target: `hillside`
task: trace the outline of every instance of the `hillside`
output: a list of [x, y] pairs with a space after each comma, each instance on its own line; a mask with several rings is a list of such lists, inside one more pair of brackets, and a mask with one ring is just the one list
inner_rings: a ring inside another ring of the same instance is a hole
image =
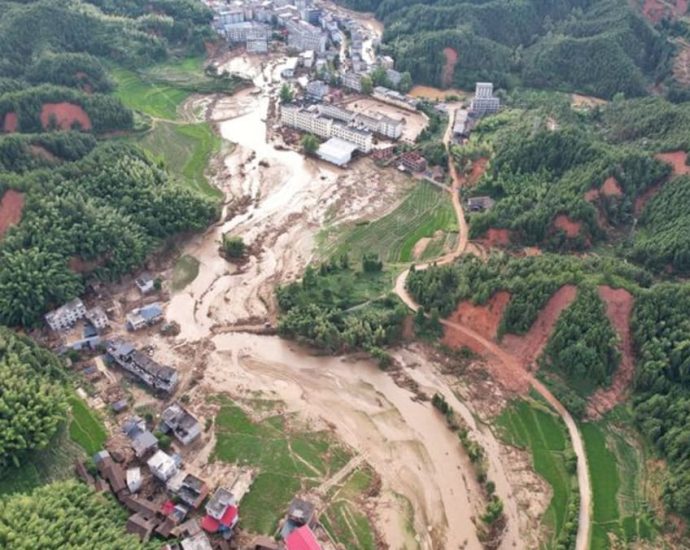
[[[671, 48], [659, 32], [639, 13], [627, 3], [614, 0], [523, 0], [512, 2], [500, 0], [451, 2], [447, 0], [420, 1], [416, 0], [345, 0], [342, 4], [359, 10], [372, 11], [385, 25], [382, 48], [398, 60], [396, 69], [410, 72], [414, 80], [438, 86], [468, 88], [476, 81], [489, 80], [501, 87], [525, 86], [572, 91], [608, 98], [621, 91], [628, 97], [643, 95], [650, 84], [660, 81], [668, 74]], [[445, 70], [448, 48], [457, 56], [453, 71]]]

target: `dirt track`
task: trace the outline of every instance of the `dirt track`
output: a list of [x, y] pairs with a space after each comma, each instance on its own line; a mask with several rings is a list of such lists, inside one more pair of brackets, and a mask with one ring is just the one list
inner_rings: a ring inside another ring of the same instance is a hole
[[[552, 405], [565, 422], [577, 457], [577, 472], [580, 500], [579, 523], [575, 550], [585, 550], [589, 548], [591, 521], [591, 487], [586, 455], [581, 435], [572, 416], [544, 385], [533, 377], [526, 369], [527, 365], [517, 360], [492, 341], [485, 338], [473, 330], [453, 322], [442, 320], [443, 326], [462, 335], [464, 345], [476, 352], [496, 359], [504, 370], [502, 378], [510, 380], [513, 388], [525, 392], [530, 386]], [[462, 181], [458, 174], [451, 156], [449, 154], [449, 172], [452, 178], [452, 202], [457, 218], [460, 233], [456, 249], [435, 261], [415, 266], [417, 270], [423, 270], [434, 264], [439, 265], [452, 263], [465, 253], [468, 245], [468, 227], [460, 200], [460, 191]], [[409, 268], [397, 278], [394, 291], [412, 311], [417, 311], [420, 307], [406, 289], [406, 280], [409, 273]], [[444, 138], [445, 146], [449, 146], [454, 118], [451, 114]], [[530, 345], [525, 351], [523, 361], [530, 357], [535, 357], [539, 350]]]

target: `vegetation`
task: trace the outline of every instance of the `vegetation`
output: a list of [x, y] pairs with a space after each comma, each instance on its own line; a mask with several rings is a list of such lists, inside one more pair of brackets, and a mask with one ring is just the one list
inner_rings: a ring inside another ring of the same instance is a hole
[[199, 261], [191, 255], [182, 255], [177, 261], [174, 267], [172, 279], [172, 288], [175, 292], [181, 290], [196, 279], [199, 271]]
[[391, 263], [408, 262], [414, 260], [413, 254], [415, 245], [421, 238], [433, 238], [439, 231], [444, 233], [441, 237], [444, 243], [447, 234], [457, 234], [457, 225], [452, 206], [446, 195], [430, 183], [420, 183], [410, 192], [396, 209], [380, 219], [367, 223], [357, 223], [349, 226], [340, 234], [331, 236], [333, 231], [328, 231], [321, 237], [327, 242], [323, 247], [324, 255], [336, 257], [346, 253], [355, 258], [360, 257], [366, 253], [376, 253], [384, 262]]
[[90, 409], [86, 403], [75, 395], [68, 397], [68, 401], [70, 408], [70, 413], [69, 432], [70, 438], [82, 447], [88, 456], [92, 456], [97, 452], [103, 449], [107, 438], [107, 432], [102, 422], [95, 412]]
[[605, 306], [595, 288], [587, 286], [580, 288], [575, 300], [560, 316], [544, 350], [541, 360], [543, 366], [565, 373], [571, 384], [577, 386], [586, 381], [587, 385], [597, 386], [607, 384], [618, 365], [620, 358], [617, 346], [617, 336], [606, 314]]
[[294, 93], [290, 86], [285, 82], [281, 87], [279, 95], [281, 104], [291, 103], [294, 98]]
[[0, 327], [0, 386], [4, 389], [0, 395], [0, 466], [11, 464], [19, 466], [21, 459], [27, 452], [46, 448], [55, 434], [65, 413], [65, 396], [60, 379], [62, 373], [60, 361], [51, 353], [40, 348], [27, 338], [16, 335], [4, 327]]
[[272, 535], [294, 495], [304, 489], [316, 486], [342, 468], [351, 457], [347, 450], [333, 442], [326, 432], [309, 432], [297, 424], [294, 417], [281, 415], [264, 415], [264, 419], [258, 422], [252, 421], [240, 407], [225, 397], [219, 397], [220, 409], [215, 421], [217, 443], [211, 459], [258, 468], [258, 473], [247, 496], [243, 499], [241, 521], [243, 528], [251, 532]]
[[225, 234], [222, 239], [222, 249], [227, 258], [234, 259], [238, 259], [244, 256], [246, 252], [246, 245], [241, 237], [226, 235]]
[[92, 548], [101, 548], [105, 550], [114, 550], [120, 548], [155, 548], [160, 545], [154, 542], [147, 544], [141, 544], [136, 536], [127, 534], [117, 520], [124, 522], [126, 513], [114, 500], [94, 491], [86, 486], [73, 481], [69, 482], [57, 482], [35, 490], [27, 495], [16, 495], [0, 500], [0, 546], [20, 550], [32, 550], [39, 546], [46, 549], [71, 548], [78, 550], [88, 550]]
[[[561, 0], [546, 2], [535, 0], [508, 2], [501, 0], [448, 2], [444, 0], [421, 1], [417, 0], [342, 0], [346, 6], [372, 12], [385, 24], [383, 51], [394, 56], [399, 70], [410, 72], [414, 80], [431, 84], [465, 88], [473, 86], [476, 81], [492, 81], [505, 88], [521, 83], [529, 86], [570, 90], [609, 98], [620, 91], [628, 97], [643, 95], [647, 84], [664, 76], [668, 72], [667, 62], [670, 51], [663, 35], [648, 24], [635, 6], [613, 0]], [[444, 73], [446, 58], [443, 48], [452, 48], [458, 56], [454, 71]]]
[[278, 288], [277, 297], [281, 313], [278, 330], [284, 336], [301, 340], [333, 353], [357, 350], [364, 350], [373, 354], [384, 367], [388, 362], [387, 356], [381, 348], [396, 341], [401, 337], [402, 321], [407, 313], [406, 308], [395, 298], [386, 296], [393, 279], [384, 271], [378, 269], [359, 271], [351, 267], [347, 255], [336, 260], [322, 264], [317, 268], [308, 265], [302, 280]]
[[514, 402], [506, 408], [497, 420], [497, 424], [502, 430], [507, 442], [530, 451], [535, 471], [552, 487], [553, 495], [542, 521], [549, 528], [551, 545], [560, 548], [574, 548], [579, 507], [577, 485], [572, 459], [573, 455], [568, 443], [566, 429], [561, 420], [540, 402], [519, 400]]
[[311, 155], [315, 154], [319, 146], [318, 138], [311, 134], [307, 134], [302, 137], [300, 143], [305, 153]]

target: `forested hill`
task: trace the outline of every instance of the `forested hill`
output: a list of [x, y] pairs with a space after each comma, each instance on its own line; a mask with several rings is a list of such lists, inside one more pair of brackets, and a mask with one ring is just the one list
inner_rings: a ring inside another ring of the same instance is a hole
[[[643, 95], [648, 86], [663, 79], [668, 73], [670, 47], [663, 36], [624, 0], [341, 0], [344, 5], [359, 10], [372, 11], [385, 25], [383, 46], [396, 60], [398, 70], [411, 72], [414, 80], [440, 86], [471, 87], [477, 80], [490, 80], [502, 87], [521, 85], [578, 92], [608, 98], [622, 91], [627, 97]], [[457, 53], [457, 61], [452, 69], [447, 61], [447, 47]]]
[[196, 192], [192, 185], [170, 176], [161, 164], [135, 146], [107, 141], [114, 133], [121, 140], [152, 127], [144, 115], [136, 115], [112, 94], [116, 84], [110, 73], [113, 67], [139, 70], [178, 55], [186, 57], [204, 52], [205, 41], [213, 38], [210, 10], [197, 0], [56, 0], [18, 1], [0, 0], [0, 201], [0, 290], [0, 324], [31, 326], [39, 324], [43, 313], [80, 294], [88, 278], [115, 279], [141, 266], [149, 253], [165, 239], [179, 232], [204, 229], [217, 212], [214, 200]]

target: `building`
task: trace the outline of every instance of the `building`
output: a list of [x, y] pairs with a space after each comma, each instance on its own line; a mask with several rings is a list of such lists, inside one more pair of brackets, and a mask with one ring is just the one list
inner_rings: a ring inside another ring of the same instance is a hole
[[344, 166], [350, 162], [353, 153], [357, 150], [357, 146], [355, 144], [336, 137], [334, 137], [319, 146], [317, 153], [318, 157], [337, 166]]
[[425, 158], [415, 151], [408, 151], [401, 156], [401, 166], [408, 170], [412, 172], [421, 172], [425, 171], [427, 167], [427, 163]]
[[409, 110], [416, 110], [418, 105], [418, 100], [382, 86], [378, 86], [373, 89], [373, 97], [387, 103]]
[[158, 523], [155, 519], [150, 519], [146, 518], [140, 514], [134, 514], [128, 518], [126, 525], [126, 531], [131, 534], [136, 534], [142, 542], [147, 542]]
[[285, 539], [285, 546], [286, 550], [323, 550], [312, 530], [307, 524], [292, 531]]
[[299, 58], [293, 57], [287, 59], [285, 66], [281, 71], [281, 77], [287, 79], [293, 78], [298, 65]]
[[388, 146], [390, 147], [385, 147], [374, 150], [372, 154], [373, 159], [380, 162], [385, 162], [391, 159], [395, 156], [395, 152], [396, 148], [395, 146]]
[[287, 516], [289, 521], [299, 526], [311, 524], [314, 514], [315, 509], [313, 504], [302, 499], [294, 498], [291, 502], [289, 507]]
[[113, 493], [119, 497], [125, 493], [127, 489], [126, 478], [125, 472], [121, 465], [114, 462], [109, 452], [104, 450], [97, 453], [94, 457], [94, 462], [102, 478], [108, 482]]
[[357, 149], [364, 153], [369, 153], [373, 147], [373, 136], [371, 131], [365, 128], [346, 124], [341, 122], [334, 122], [331, 126], [331, 136], [343, 139], [343, 140], [351, 142], [357, 146]]
[[329, 90], [329, 86], [324, 82], [320, 80], [309, 81], [306, 87], [306, 94], [308, 98], [314, 100], [318, 101], [322, 101], [324, 97], [328, 94]]
[[201, 436], [201, 426], [197, 419], [177, 403], [175, 403], [164, 410], [159, 428], [160, 431], [167, 434], [170, 433], [183, 445], [187, 445], [196, 439]]
[[206, 483], [199, 478], [189, 473], [183, 471], [179, 471], [166, 483], [166, 488], [175, 495], [186, 505], [194, 509], [198, 508], [209, 495], [209, 489]]
[[363, 88], [362, 87], [362, 75], [355, 72], [348, 72], [343, 74], [341, 78], [341, 83], [343, 87], [354, 90], [361, 93]]
[[485, 82], [477, 82], [474, 97], [472, 100], [470, 109], [473, 114], [480, 116], [497, 112], [500, 107], [500, 99], [493, 96], [493, 84]]
[[109, 321], [107, 315], [101, 307], [95, 307], [90, 309], [85, 312], [85, 317], [98, 332], [105, 330], [109, 325]]
[[159, 322], [163, 319], [163, 311], [161, 305], [158, 303], [154, 303], [132, 310], [126, 317], [126, 322], [128, 330], [133, 331], [139, 330], [146, 327], [151, 326]]
[[392, 57], [388, 56], [383, 56], [378, 59], [380, 65], [386, 70], [393, 69], [394, 65], [394, 61]]
[[469, 198], [467, 202], [468, 208], [471, 212], [480, 212], [491, 209], [495, 203], [495, 202], [491, 197], [487, 196], [480, 196]]
[[214, 550], [207, 536], [202, 532], [201, 532], [191, 537], [182, 540], [180, 543], [182, 550]]
[[296, 21], [292, 20], [288, 20], [285, 25], [288, 35], [288, 39], [287, 43], [288, 47], [300, 51], [313, 50], [317, 53], [323, 53], [326, 51], [327, 37], [326, 33], [319, 28], [303, 20]]
[[119, 340], [107, 342], [107, 357], [124, 369], [136, 376], [146, 384], [153, 389], [163, 391], [167, 393], [172, 393], [176, 387], [178, 382], [178, 375], [176, 370], [171, 367], [161, 365], [143, 353], [137, 350], [129, 343]]
[[177, 473], [178, 469], [177, 465], [173, 457], [161, 450], [159, 450], [146, 462], [152, 474], [161, 481], [166, 482]]
[[141, 293], [145, 295], [153, 292], [156, 288], [156, 282], [150, 274], [146, 273], [142, 273], [140, 276], [135, 279], [135, 284]]
[[388, 81], [393, 87], [397, 88], [401, 82], [402, 74], [394, 69], [387, 69], [386, 72], [386, 77]]
[[457, 109], [455, 115], [453, 130], [453, 135], [456, 140], [460, 140], [469, 138], [470, 133], [471, 129], [471, 125], [468, 111], [464, 109]]
[[58, 331], [65, 330], [74, 326], [76, 322], [85, 317], [86, 313], [86, 309], [81, 299], [77, 298], [46, 314], [44, 318], [51, 330]]
[[148, 499], [140, 497], [136, 495], [126, 495], [124, 498], [120, 499], [121, 503], [129, 510], [133, 513], [142, 515], [143, 517], [150, 518], [156, 518], [160, 517], [160, 504]]
[[228, 534], [235, 526], [239, 519], [238, 510], [234, 496], [227, 489], [219, 488], [210, 499], [205, 508], [206, 514], [202, 520], [201, 525], [202, 529], [210, 533], [217, 533]]
[[136, 457], [140, 458], [153, 451], [157, 450], [158, 446], [158, 441], [154, 434], [147, 430], [143, 421], [132, 426], [132, 418], [124, 423], [123, 430], [126, 434], [135, 453]]
[[130, 493], [135, 493], [141, 488], [142, 482], [141, 471], [139, 467], [135, 467], [133, 468], [129, 468], [126, 472], [126, 483]]

